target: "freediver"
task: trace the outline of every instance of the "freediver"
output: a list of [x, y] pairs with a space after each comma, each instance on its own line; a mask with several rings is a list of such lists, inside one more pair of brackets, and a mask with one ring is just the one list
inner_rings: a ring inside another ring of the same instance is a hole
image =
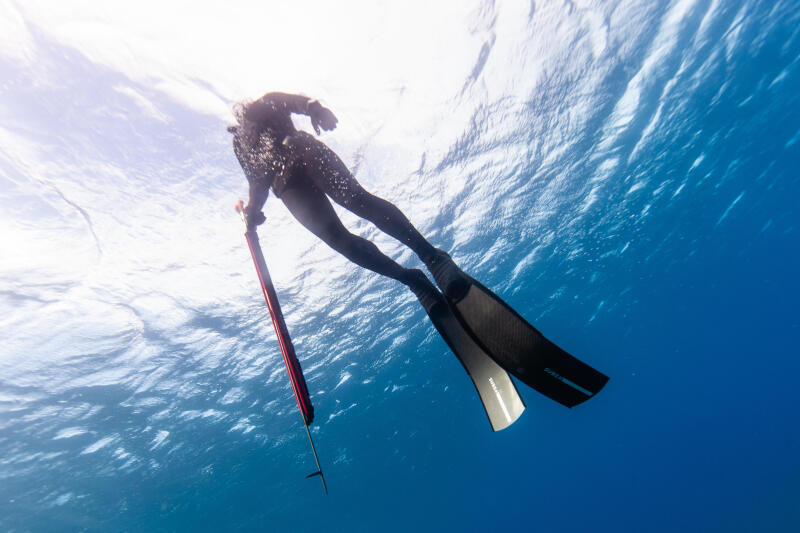
[[[299, 95], [271, 92], [251, 102], [236, 104], [233, 111], [238, 124], [227, 128], [233, 135], [233, 148], [249, 183], [249, 199], [243, 211], [249, 231], [266, 221], [262, 209], [271, 189], [300, 223], [331, 247], [358, 265], [403, 283], [415, 294], [439, 331], [454, 350], [453, 335], [463, 335], [463, 331], [453, 332], [453, 328], [462, 328], [503, 368], [540, 392], [565, 405], [571, 406], [586, 400], [602, 388], [608, 378], [555, 346], [492, 292], [463, 272], [446, 253], [430, 244], [395, 205], [366, 191], [357, 181], [339, 157], [327, 146], [306, 132], [296, 130], [290, 114], [308, 115], [317, 135], [336, 128], [338, 120], [332, 111], [316, 100]], [[405, 268], [384, 254], [370, 241], [349, 232], [336, 214], [329, 199], [370, 222], [411, 249], [426, 266], [441, 289], [441, 294], [421, 270]], [[454, 313], [458, 320], [443, 320], [442, 314]]]
[[243, 211], [250, 229], [266, 221], [262, 209], [271, 189], [299, 222], [332, 248], [360, 266], [404, 283], [419, 296], [426, 299], [434, 296], [435, 288], [421, 270], [405, 268], [384, 254], [370, 241], [349, 232], [336, 214], [329, 199], [374, 224], [383, 231], [408, 246], [431, 268], [446, 256], [430, 244], [395, 205], [366, 191], [356, 180], [342, 161], [330, 148], [306, 132], [296, 130], [290, 113], [308, 115], [317, 135], [336, 128], [338, 120], [332, 111], [315, 100], [299, 95], [271, 92], [252, 102], [235, 106], [234, 113], [239, 124], [228, 129], [234, 134], [234, 150], [249, 183], [249, 200]]

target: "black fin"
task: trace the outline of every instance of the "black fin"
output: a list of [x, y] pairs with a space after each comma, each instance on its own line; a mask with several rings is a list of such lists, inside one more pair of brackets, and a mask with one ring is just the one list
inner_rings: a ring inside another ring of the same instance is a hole
[[566, 406], [571, 407], [585, 401], [601, 390], [610, 378], [574, 357], [551, 342], [507, 304], [484, 286], [461, 271], [444, 252], [439, 252], [432, 263], [431, 270], [439, 285], [447, 291], [447, 298], [459, 317], [490, 356], [504, 369], [539, 392]]

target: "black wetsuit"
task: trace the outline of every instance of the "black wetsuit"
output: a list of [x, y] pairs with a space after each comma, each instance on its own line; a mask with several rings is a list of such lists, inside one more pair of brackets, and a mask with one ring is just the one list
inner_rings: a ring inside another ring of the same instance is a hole
[[430, 284], [421, 271], [402, 267], [384, 254], [371, 242], [349, 232], [343, 225], [333, 209], [328, 197], [355, 214], [373, 223], [380, 229], [408, 246], [427, 264], [437, 252], [414, 227], [400, 210], [391, 203], [365, 191], [334, 152], [309, 134], [295, 129], [290, 113], [309, 114], [310, 98], [282, 93], [269, 93], [257, 100], [240, 108], [239, 125], [231, 129], [234, 133], [234, 150], [250, 184], [250, 197], [246, 211], [259, 213], [267, 198], [270, 186], [299, 222], [334, 249], [358, 265], [398, 280], [415, 289]]

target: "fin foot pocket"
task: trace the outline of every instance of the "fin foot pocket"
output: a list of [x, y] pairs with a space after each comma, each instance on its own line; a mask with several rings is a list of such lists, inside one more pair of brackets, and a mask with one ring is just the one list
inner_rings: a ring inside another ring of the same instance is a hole
[[410, 269], [409, 279], [403, 281], [416, 296], [427, 313], [430, 314], [434, 306], [441, 301], [444, 304], [443, 297], [421, 270], [415, 269]]
[[435, 253], [426, 263], [426, 265], [436, 281], [437, 284], [448, 299], [455, 302], [460, 301], [466, 294], [470, 285], [470, 278], [459, 268], [448, 254], [442, 250], [438, 249]]

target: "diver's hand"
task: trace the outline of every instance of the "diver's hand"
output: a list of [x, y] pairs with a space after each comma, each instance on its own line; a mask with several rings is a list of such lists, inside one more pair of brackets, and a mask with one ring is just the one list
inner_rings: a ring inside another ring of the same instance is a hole
[[252, 206], [249, 205], [244, 208], [243, 212], [246, 224], [248, 230], [252, 230], [256, 228], [256, 226], [263, 224], [265, 222], [266, 218], [263, 211], [254, 209]]
[[327, 108], [321, 105], [317, 100], [313, 100], [308, 105], [308, 113], [311, 119], [312, 125], [317, 135], [321, 134], [320, 126], [324, 131], [330, 131], [336, 128], [338, 120], [334, 114]]

